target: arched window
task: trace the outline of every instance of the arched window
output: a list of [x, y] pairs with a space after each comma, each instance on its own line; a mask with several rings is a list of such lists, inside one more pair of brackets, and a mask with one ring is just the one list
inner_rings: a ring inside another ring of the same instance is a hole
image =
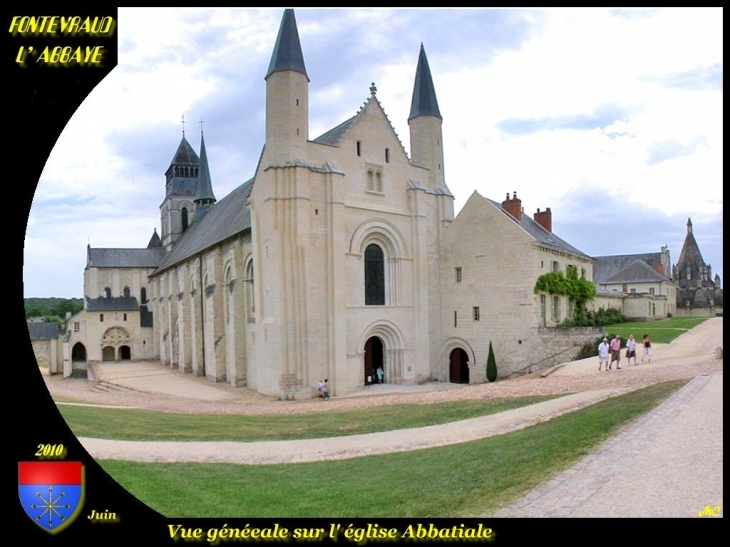
[[373, 243], [366, 247], [364, 255], [365, 303], [367, 305], [385, 305], [385, 280], [384, 255], [381, 247]]
[[147, 292], [145, 287], [144, 287], [142, 288], [141, 289], [141, 303], [144, 304], [147, 302]]
[[129, 298], [130, 296], [130, 288], [127, 286], [125, 286], [123, 290], [123, 295], [125, 298]]
[[246, 267], [244, 280], [245, 288], [245, 299], [246, 315], [248, 322], [254, 322], [255, 303], [254, 296], [254, 272], [253, 261], [249, 261]]
[[106, 298], [110, 298], [111, 296], [111, 288], [109, 287], [105, 287], [104, 290], [105, 296]]
[[181, 215], [182, 221], [182, 230], [184, 233], [187, 229], [189, 224], [188, 214], [188, 210], [185, 206], [184, 208], [183, 206]]

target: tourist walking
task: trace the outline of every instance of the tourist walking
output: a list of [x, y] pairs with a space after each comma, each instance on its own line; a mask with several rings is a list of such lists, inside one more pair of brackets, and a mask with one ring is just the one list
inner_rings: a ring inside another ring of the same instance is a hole
[[598, 348], [599, 366], [598, 370], [601, 371], [601, 366], [604, 365], [605, 370], [608, 371], [609, 361], [609, 346], [607, 338], [603, 338], [603, 341], [599, 344]]
[[644, 334], [642, 343], [643, 347], [642, 360], [642, 364], [647, 357], [650, 364], [651, 362], [652, 355], [651, 344], [648, 334]]
[[632, 358], [634, 359], [634, 364], [637, 365], [636, 346], [635, 340], [632, 334], [628, 338], [626, 345], [627, 350], [626, 353], [627, 360], [629, 365]]
[[328, 379], [324, 379], [323, 390], [323, 399], [328, 401], [329, 397], [329, 392]]
[[612, 369], [613, 362], [616, 362], [616, 366], [617, 370], [620, 370], [621, 344], [621, 340], [620, 335], [616, 334], [616, 336], [612, 340], [610, 344], [611, 355], [611, 359], [609, 365], [609, 370]]

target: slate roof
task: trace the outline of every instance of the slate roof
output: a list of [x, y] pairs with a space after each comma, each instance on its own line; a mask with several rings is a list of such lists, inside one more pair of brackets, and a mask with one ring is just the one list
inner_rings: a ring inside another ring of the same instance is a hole
[[337, 146], [349, 128], [356, 118], [358, 116], [354, 116], [315, 139], [314, 142], [315, 142]]
[[644, 277], [641, 277], [642, 272], [635, 267], [633, 271], [637, 277], [623, 281], [609, 281], [614, 283], [643, 282], [653, 282], [659, 280], [665, 281], [668, 278], [654, 269], [654, 265], [661, 265], [662, 256], [661, 252], [655, 252], [651, 253], [605, 256], [600, 256], [594, 257], [593, 272], [593, 282], [597, 285], [609, 282], [608, 280], [614, 278], [633, 263], [638, 260], [647, 265], [659, 278], [655, 277], [652, 273], [649, 278], [648, 270], [644, 272]]
[[136, 297], [100, 297], [94, 298], [86, 297], [86, 310], [90, 312], [119, 311], [139, 311], [139, 305]]
[[171, 162], [170, 166], [179, 165], [197, 166], [199, 163], [199, 157], [185, 137], [184, 134]]
[[154, 248], [156, 247], [142, 249], [124, 248], [92, 248], [88, 245], [87, 250], [87, 262], [86, 269], [91, 268], [154, 268], [158, 266], [162, 260], [165, 252], [162, 247]]
[[[687, 232], [679, 258], [676, 266], [679, 285], [684, 289], [688, 285], [695, 285], [698, 279], [701, 279], [700, 273], [700, 269], [706, 267], [697, 242], [693, 235], [691, 218], [687, 221]], [[687, 281], [686, 276], [687, 269], [691, 272], [691, 279]], [[712, 280], [708, 280], [704, 285], [709, 285]]]
[[548, 231], [528, 215], [522, 214], [521, 221], [517, 221], [513, 216], [503, 209], [501, 203], [496, 202], [488, 198], [484, 198], [496, 207], [501, 210], [512, 220], [519, 225], [532, 237], [539, 243], [545, 246], [551, 247], [590, 259], [591, 257], [568, 243], [553, 233]]
[[59, 328], [57, 322], [27, 322], [28, 329], [31, 340], [46, 340], [57, 339], [59, 332]]
[[296, 21], [293, 9], [286, 9], [283, 14], [275, 46], [265, 78], [266, 79], [273, 73], [279, 71], [295, 71], [304, 74], [309, 80], [304, 63], [303, 54], [301, 48]]
[[148, 249], [153, 248], [162, 248], [163, 246], [160, 238], [155, 228], [152, 235], [150, 240], [148, 243], [147, 247]]
[[442, 119], [438, 105], [434, 86], [428, 62], [423, 44], [421, 44], [414, 85], [410, 114], [408, 120], [420, 116], [434, 116]]
[[202, 130], [201, 133], [201, 143], [200, 147], [201, 151], [200, 156], [200, 172], [195, 201], [216, 201], [213, 191], [206, 150]]
[[666, 281], [667, 277], [661, 274], [656, 270], [641, 259], [636, 259], [627, 266], [609, 278], [603, 281], [604, 284], [632, 283], [651, 282], [659, 282]]
[[253, 185], [253, 179], [250, 180], [236, 188], [227, 196], [211, 206], [205, 216], [193, 223], [177, 242], [171, 251], [160, 261], [157, 269], [152, 275], [158, 274], [170, 267], [195, 255], [243, 231], [251, 228], [251, 215], [246, 203]]

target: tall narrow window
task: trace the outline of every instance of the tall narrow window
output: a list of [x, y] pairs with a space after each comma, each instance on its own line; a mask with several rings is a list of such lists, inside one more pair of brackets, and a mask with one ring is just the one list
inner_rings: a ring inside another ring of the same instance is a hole
[[361, 141], [357, 141], [356, 146], [357, 156], [361, 156], [362, 150]]
[[384, 257], [382, 249], [376, 244], [369, 244], [365, 250], [364, 256], [365, 278], [365, 305], [385, 305], [385, 294]]
[[125, 298], [129, 298], [130, 296], [130, 288], [127, 286], [125, 286], [123, 290], [123, 295]]
[[188, 209], [185, 207], [183, 207], [181, 215], [182, 221], [182, 230], [184, 233], [187, 229], [189, 224], [188, 213]]
[[385, 159], [386, 163], [389, 163], [390, 161], [390, 150], [389, 148], [385, 148]]
[[462, 268], [460, 267], [456, 267], [455, 270], [455, 282], [457, 283], [461, 283], [462, 281]]
[[146, 288], [144, 287], [142, 288], [141, 289], [141, 303], [144, 304], [147, 302], [147, 295]]
[[110, 298], [111, 296], [111, 288], [109, 287], [105, 287], [104, 292], [105, 294], [105, 298]]
[[457, 311], [454, 311], [454, 328], [458, 327], [457, 326]]
[[100, 314], [100, 322], [103, 322], [104, 320], [104, 315], [102, 314]]
[[479, 321], [480, 319], [480, 308], [475, 306], [474, 308], [473, 306], [473, 320], [475, 321]]

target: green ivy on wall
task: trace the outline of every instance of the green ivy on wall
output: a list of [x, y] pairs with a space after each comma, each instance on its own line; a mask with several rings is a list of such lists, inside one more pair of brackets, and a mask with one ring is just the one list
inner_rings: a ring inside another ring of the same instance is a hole
[[593, 283], [585, 279], [584, 275], [578, 277], [577, 268], [569, 266], [567, 269], [567, 275], [564, 275], [562, 271], [549, 272], [538, 277], [534, 289], [535, 294], [546, 292], [552, 295], [564, 295], [574, 300], [575, 304], [576, 313], [580, 313], [584, 310], [586, 302], [594, 299], [596, 294], [596, 288]]

